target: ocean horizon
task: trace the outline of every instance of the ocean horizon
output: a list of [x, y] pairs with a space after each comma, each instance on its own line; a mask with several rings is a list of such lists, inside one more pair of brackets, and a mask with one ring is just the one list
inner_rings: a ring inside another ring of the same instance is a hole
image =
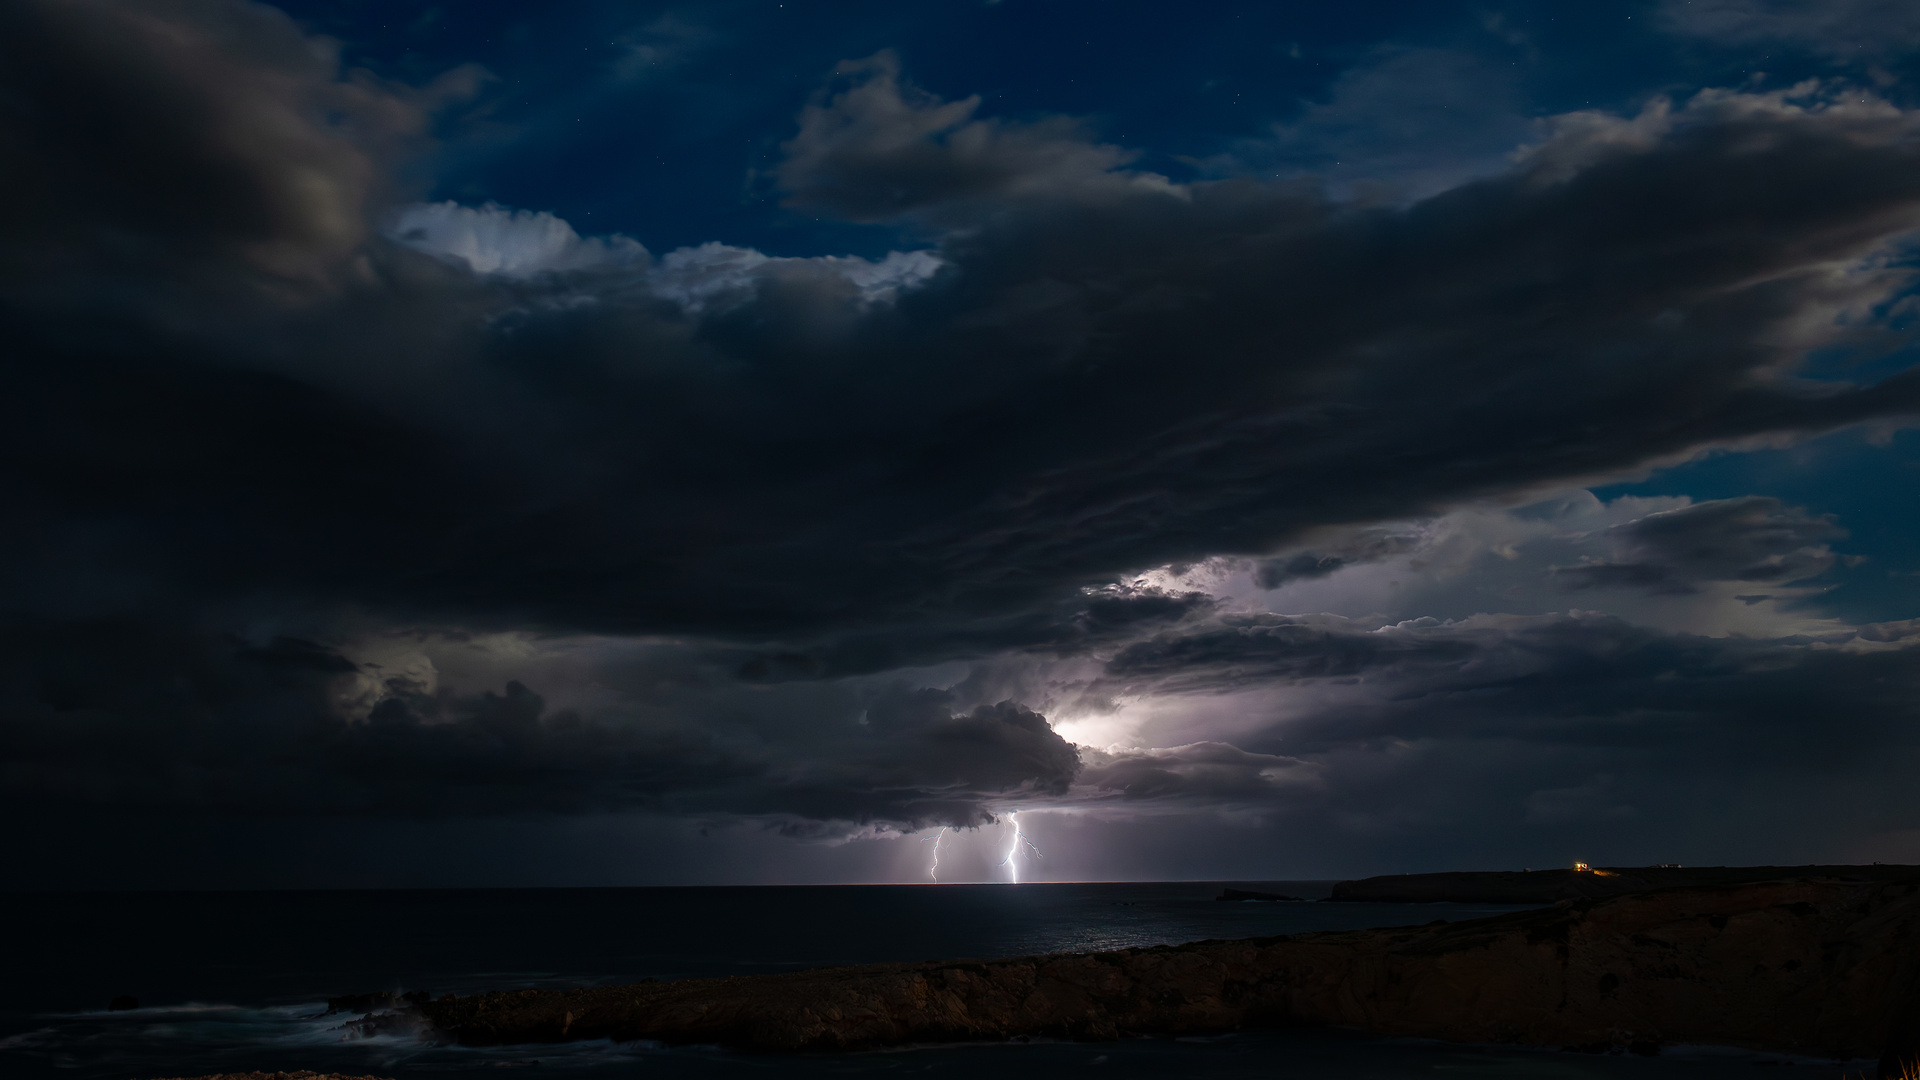
[[[229, 1071], [310, 1069], [406, 1078], [499, 1076], [501, 1068], [580, 1080], [644, 1077], [815, 1076], [992, 1069], [1016, 1077], [1085, 1068], [1107, 1075], [1413, 1077], [1443, 1072], [1521, 1077], [1749, 1076], [1753, 1064], [1792, 1064], [1791, 1076], [1823, 1079], [1858, 1073], [1871, 1065], [1710, 1048], [1674, 1048], [1650, 1058], [1366, 1037], [1338, 1031], [1272, 1031], [1092, 1042], [1042, 1040], [908, 1047], [849, 1054], [772, 1055], [609, 1041], [477, 1048], [438, 1045], [409, 1034], [361, 1037], [344, 1025], [358, 1013], [327, 1013], [327, 998], [382, 991], [440, 994], [770, 973], [844, 964], [1014, 956], [1479, 918], [1519, 909], [1502, 905], [1324, 903], [1331, 881], [1146, 882], [233, 891], [12, 892], [0, 895], [0, 910], [16, 930], [12, 977], [0, 989], [0, 1075], [24, 1079], [141, 1080]], [[1220, 902], [1226, 886], [1301, 896], [1305, 902]], [[138, 1008], [108, 1009], [122, 994], [138, 999]]]

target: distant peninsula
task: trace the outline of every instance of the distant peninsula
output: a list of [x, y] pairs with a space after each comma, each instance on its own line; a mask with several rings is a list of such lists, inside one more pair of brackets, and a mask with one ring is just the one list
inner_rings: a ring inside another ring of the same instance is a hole
[[1596, 899], [1676, 886], [1741, 884], [1797, 878], [1866, 882], [1903, 880], [1920, 874], [1920, 867], [1888, 864], [1834, 866], [1748, 867], [1660, 865], [1639, 867], [1591, 867], [1581, 862], [1570, 868], [1517, 871], [1473, 871], [1381, 876], [1335, 883], [1328, 899], [1335, 902], [1550, 904], [1563, 900]]
[[[1340, 1027], [1379, 1035], [1649, 1053], [1673, 1044], [1715, 1044], [1840, 1059], [1882, 1058], [1882, 1071], [1920, 1049], [1920, 868], [1875, 866], [1687, 871], [1694, 881], [1600, 897], [1563, 897], [1548, 907], [1462, 922], [990, 960], [864, 965], [770, 975], [452, 996], [354, 1022], [378, 1029], [416, 1023], [430, 1036], [473, 1045], [604, 1038], [721, 1045], [763, 1051], [842, 1050], [908, 1043], [1044, 1037], [1095, 1039], [1310, 1025]], [[1348, 882], [1350, 898], [1431, 898], [1442, 885], [1474, 900], [1535, 901], [1548, 894], [1498, 885], [1504, 876], [1461, 874]], [[1642, 871], [1540, 871], [1541, 889], [1646, 876]]]

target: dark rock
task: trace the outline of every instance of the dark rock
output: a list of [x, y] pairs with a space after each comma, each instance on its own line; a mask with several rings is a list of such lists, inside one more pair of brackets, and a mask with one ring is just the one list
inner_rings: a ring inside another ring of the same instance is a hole
[[1904, 1020], [1920, 945], [1920, 882], [1797, 879], [1668, 889], [1445, 924], [995, 960], [846, 967], [773, 975], [442, 998], [419, 1008], [436, 1029], [466, 1045], [599, 1039], [715, 1044], [758, 1050], [845, 1049], [904, 1043], [1035, 1037], [1094, 1039], [1305, 1025], [1339, 1026], [1379, 1035], [1646, 1053], [1677, 1043], [1705, 1043], [1837, 1058], [1880, 1056]]
[[1232, 888], [1223, 888], [1221, 894], [1215, 898], [1216, 901], [1231, 902], [1249, 901], [1270, 902], [1303, 902], [1303, 898], [1294, 896], [1251, 890], [1243, 890]]
[[347, 1022], [340, 1029], [362, 1038], [384, 1035], [410, 1035], [423, 1037], [428, 1041], [443, 1041], [436, 1030], [430, 1026], [416, 1009], [375, 1012]]
[[120, 995], [112, 999], [108, 1005], [108, 1011], [126, 1011], [140, 1009], [140, 1003], [138, 998], [131, 995]]

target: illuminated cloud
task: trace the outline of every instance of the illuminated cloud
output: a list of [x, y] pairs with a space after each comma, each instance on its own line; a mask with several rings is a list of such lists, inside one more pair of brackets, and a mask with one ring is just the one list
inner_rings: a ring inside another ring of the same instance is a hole
[[643, 265], [650, 259], [643, 245], [625, 236], [582, 238], [570, 224], [547, 212], [512, 210], [493, 204], [475, 208], [444, 202], [401, 207], [388, 231], [396, 240], [417, 250], [443, 258], [459, 260], [477, 274], [495, 274], [523, 278], [543, 273]]

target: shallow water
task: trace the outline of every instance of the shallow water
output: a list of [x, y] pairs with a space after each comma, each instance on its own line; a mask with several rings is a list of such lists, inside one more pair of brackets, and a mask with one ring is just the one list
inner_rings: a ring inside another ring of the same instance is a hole
[[[1245, 1077], [1725, 1077], [1859, 1075], [1864, 1063], [1783, 1062], [1776, 1056], [1717, 1051], [1671, 1051], [1652, 1059], [1374, 1039], [1327, 1032], [1262, 1033], [1205, 1038], [919, 1047], [862, 1054], [775, 1056], [606, 1042], [482, 1049], [435, 1047], [406, 1036], [352, 1038], [341, 1015], [323, 1016], [327, 996], [389, 989], [452, 992], [782, 971], [833, 964], [1015, 955], [1475, 918], [1515, 909], [1496, 906], [1214, 902], [1224, 882], [1000, 885], [0, 895], [12, 952], [0, 990], [0, 1077], [119, 1080], [239, 1070], [305, 1068], [410, 1077], [502, 1076], [502, 1068], [564, 1078], [795, 1076], [995, 1072], [1009, 1078], [1086, 1071], [1091, 1075]], [[1322, 896], [1328, 882], [1232, 883], [1292, 895]], [[107, 1013], [105, 1004], [120, 993], [136, 995], [142, 1009]]]

